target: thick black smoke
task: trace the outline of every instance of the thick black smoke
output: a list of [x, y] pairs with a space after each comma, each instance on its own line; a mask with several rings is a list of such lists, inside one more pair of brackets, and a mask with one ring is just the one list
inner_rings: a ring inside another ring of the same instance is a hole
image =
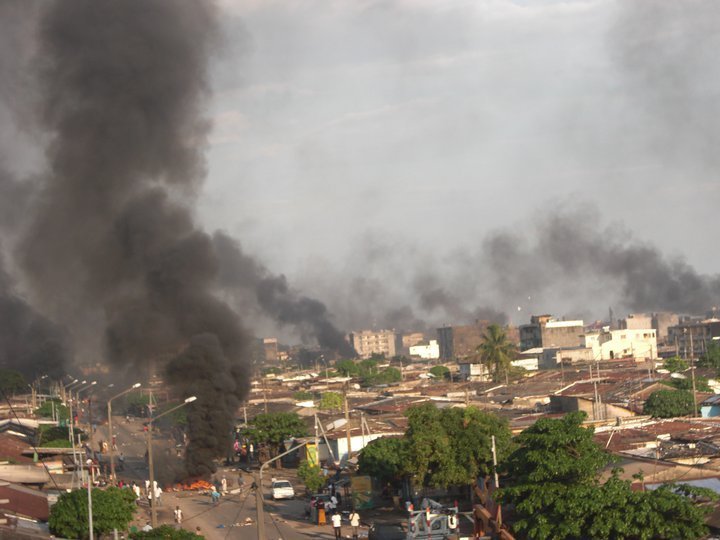
[[214, 236], [216, 251], [220, 259], [221, 271], [220, 285], [226, 290], [241, 289], [248, 290], [254, 294], [261, 309], [282, 325], [291, 325], [298, 331], [304, 340], [315, 339], [321, 347], [334, 350], [342, 355], [352, 357], [356, 354], [343, 335], [332, 323], [326, 306], [317, 300], [300, 295], [291, 290], [284, 275], [274, 275], [257, 260], [243, 252], [238, 242], [223, 233], [217, 232]]
[[18, 294], [10, 277], [4, 270], [0, 258], [0, 367], [17, 370], [24, 374], [29, 380], [46, 374], [58, 378], [63, 374], [63, 366], [67, 365], [69, 354], [68, 336], [56, 325], [38, 313]]
[[[40, 25], [39, 72], [43, 128], [52, 136], [47, 152], [49, 170], [33, 212], [33, 218], [16, 252], [34, 300], [57, 320], [63, 320], [87, 357], [104, 343], [107, 357], [119, 371], [138, 373], [163, 370], [181, 398], [194, 393], [199, 399], [191, 406], [190, 445], [187, 461], [189, 474], [204, 474], [212, 467], [211, 459], [225, 450], [238, 401], [245, 395], [249, 383], [245, 360], [247, 339], [236, 314], [212, 294], [219, 273], [211, 238], [197, 228], [190, 210], [178, 201], [190, 201], [205, 172], [203, 149], [209, 126], [201, 111], [207, 90], [207, 62], [215, 41], [215, 15], [212, 3], [186, 0], [133, 0], [118, 2], [82, 0], [70, 2], [58, 1], [45, 6]], [[207, 437], [208, 424], [214, 431], [214, 437]]]

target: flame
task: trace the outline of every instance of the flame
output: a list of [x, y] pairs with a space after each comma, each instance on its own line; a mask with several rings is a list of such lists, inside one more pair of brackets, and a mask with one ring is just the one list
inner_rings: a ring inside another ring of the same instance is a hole
[[214, 486], [209, 482], [202, 479], [194, 479], [196, 480], [189, 479], [182, 483], [176, 484], [173, 489], [176, 491], [189, 491], [208, 490], [212, 490]]

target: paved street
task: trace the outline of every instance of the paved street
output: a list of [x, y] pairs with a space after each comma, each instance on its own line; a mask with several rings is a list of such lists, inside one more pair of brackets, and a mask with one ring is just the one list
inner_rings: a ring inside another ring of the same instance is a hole
[[[184, 515], [183, 528], [193, 530], [200, 526], [201, 534], [209, 540], [221, 540], [227, 538], [257, 538], [255, 496], [249, 488], [253, 480], [251, 475], [243, 473], [244, 485], [241, 489], [237, 485], [237, 472], [232, 468], [218, 471], [218, 475], [226, 474], [231, 492], [220, 499], [219, 503], [213, 504], [209, 496], [193, 491], [163, 493], [158, 511], [158, 523], [173, 523], [173, 510], [176, 505], [181, 507]], [[269, 540], [281, 539], [288, 540], [312, 538], [335, 538], [329, 525], [322, 527], [312, 525], [304, 517], [306, 501], [302, 499], [275, 501], [266, 498], [265, 510], [266, 535]], [[125, 471], [118, 473], [119, 478], [144, 484], [148, 471], [144, 461], [145, 449], [145, 436], [141, 419], [134, 419], [128, 424], [124, 417], [113, 416], [113, 424], [117, 436], [118, 452], [125, 455]], [[136, 522], [142, 526], [149, 517], [149, 508], [143, 503]], [[107, 426], [99, 426], [95, 435], [95, 441], [108, 439]], [[164, 441], [155, 438], [155, 455], [163, 455]], [[270, 473], [265, 479], [265, 493], [269, 494]], [[349, 536], [350, 528], [346, 527], [343, 532]]]

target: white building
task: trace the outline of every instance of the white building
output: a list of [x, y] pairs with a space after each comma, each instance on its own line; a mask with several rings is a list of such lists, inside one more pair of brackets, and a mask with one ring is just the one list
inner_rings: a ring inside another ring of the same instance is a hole
[[439, 346], [437, 340], [430, 340], [428, 344], [420, 344], [409, 347], [409, 354], [423, 359], [439, 359], [440, 353]]
[[603, 331], [584, 335], [584, 347], [592, 349], [594, 360], [607, 360], [620, 358], [657, 359], [657, 342], [656, 329], [631, 329], [609, 330], [604, 328]]

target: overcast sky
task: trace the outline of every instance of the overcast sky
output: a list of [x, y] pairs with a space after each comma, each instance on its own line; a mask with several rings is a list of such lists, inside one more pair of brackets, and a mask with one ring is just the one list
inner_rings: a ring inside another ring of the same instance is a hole
[[[222, 4], [225, 45], [214, 69], [213, 131], [209, 156], [209, 175], [200, 212], [209, 227], [229, 230], [271, 267], [335, 307], [351, 302], [348, 291], [329, 290], [328, 282], [352, 285], [352, 278], [398, 279], [388, 289], [401, 289], [425, 269], [441, 280], [451, 276], [440, 268], [450, 260], [478, 250], [487, 233], [507, 229], [531, 236], [537, 216], [588, 209], [587, 218], [601, 230], [608, 226], [655, 246], [672, 257], [684, 257], [701, 272], [714, 273], [719, 257], [706, 232], [717, 216], [718, 68], [716, 56], [720, 18], [712, 1], [654, 2], [502, 0], [268, 1], [225, 0]], [[560, 300], [546, 299], [539, 310], [576, 309]], [[604, 312], [613, 299], [600, 298], [588, 311]], [[496, 297], [488, 303], [505, 312], [516, 308]]]

